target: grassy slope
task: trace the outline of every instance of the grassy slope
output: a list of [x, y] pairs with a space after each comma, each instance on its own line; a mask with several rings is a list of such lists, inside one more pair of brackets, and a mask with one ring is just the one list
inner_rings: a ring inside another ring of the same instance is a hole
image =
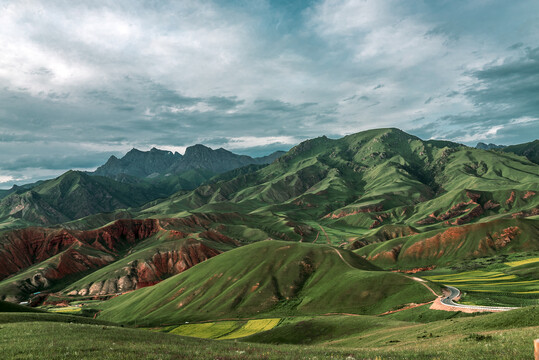
[[[148, 207], [136, 216], [142, 217], [174, 214], [181, 216], [187, 211], [217, 212], [229, 209], [244, 213], [252, 212], [269, 216], [278, 215], [316, 227], [319, 222], [326, 230], [332, 243], [336, 245], [357, 241], [366, 243], [407, 235], [412, 231], [423, 232], [447, 227], [446, 221], [453, 223], [488, 222], [499, 218], [529, 215], [539, 207], [539, 197], [528, 192], [539, 193], [539, 171], [537, 165], [518, 155], [473, 149], [449, 142], [435, 141], [424, 141], [395, 129], [378, 129], [355, 134], [336, 140], [317, 138], [300, 144], [273, 164], [257, 171], [203, 186], [190, 193], [177, 195]], [[420, 223], [432, 215], [441, 216], [460, 203], [462, 212], [430, 224]], [[405, 233], [386, 236], [396, 231], [390, 231], [382, 236], [377, 236], [380, 226], [401, 226]], [[465, 218], [477, 206], [483, 211], [475, 217]], [[470, 202], [469, 190], [480, 197], [474, 202]]]
[[516, 154], [527, 157], [531, 161], [539, 165], [539, 140], [535, 140], [532, 142], [508, 146], [504, 148], [499, 150], [499, 151], [515, 153]]
[[40, 310], [35, 308], [24, 306], [19, 305], [3, 301], [0, 301], [0, 313], [14, 312], [18, 313], [25, 312], [38, 313], [43, 311]]
[[528, 358], [533, 354], [532, 342], [539, 334], [539, 312], [537, 306], [524, 309], [502, 313], [463, 318], [455, 318], [422, 324], [395, 321], [387, 318], [372, 318], [363, 316], [358, 318], [331, 318], [293, 319], [286, 323], [269, 331], [251, 336], [242, 340], [269, 343], [317, 344], [332, 348], [351, 348], [369, 350], [376, 349], [381, 357], [403, 358], [407, 355], [413, 358]]
[[[275, 241], [263, 241], [224, 253], [162, 282], [151, 288], [146, 288], [112, 299], [104, 304], [100, 317], [107, 320], [143, 324], [179, 323], [184, 321], [268, 315], [276, 316], [294, 314], [319, 314], [331, 312], [342, 312], [376, 314], [398, 307], [405, 303], [430, 301], [434, 297], [422, 285], [399, 274], [378, 271], [367, 262], [350, 252], [335, 249], [327, 246]], [[345, 261], [339, 258], [338, 250]]]
[[[2, 354], [5, 358], [36, 359], [74, 358], [83, 359], [202, 359], [215, 358], [238, 359], [273, 359], [324, 358], [345, 359], [350, 356], [356, 359], [376, 357], [398, 359], [447, 359], [464, 358], [483, 359], [502, 358], [521, 359], [530, 358], [534, 352], [532, 342], [539, 334], [537, 307], [512, 312], [419, 324], [366, 316], [348, 317], [339, 316], [329, 317], [288, 319], [279, 327], [244, 339], [240, 342], [205, 340], [135, 329], [79, 323], [76, 317], [70, 317], [74, 323], [45, 321], [34, 318], [29, 322], [3, 321], [0, 314], [0, 341], [2, 345]], [[301, 345], [285, 345], [282, 341]], [[57, 318], [63, 315], [52, 315]]]
[[533, 350], [532, 342], [539, 334], [539, 310], [532, 307], [510, 312], [464, 318], [456, 318], [421, 324], [394, 320], [386, 317], [356, 316], [339, 316], [287, 318], [278, 326], [269, 331], [243, 338], [241, 342], [217, 341], [189, 338], [168, 334], [105, 325], [94, 320], [71, 316], [51, 314], [17, 314], [18, 320], [7, 314], [0, 314], [0, 336], [4, 358], [43, 359], [74, 357], [85, 359], [95, 358], [110, 359], [137, 359], [144, 358], [179, 359], [235, 358], [240, 359], [265, 358], [269, 359], [324, 358], [344, 359], [349, 356], [363, 358], [426, 359], [433, 358], [447, 359], [462, 358], [486, 359], [493, 358], [529, 358]]
[[[466, 328], [464, 323], [457, 329], [465, 331], [461, 334], [445, 330], [455, 323], [431, 324], [428, 328], [419, 326], [386, 328], [366, 334], [360, 333], [355, 337], [330, 341], [313, 346], [275, 345], [187, 338], [175, 335], [150, 332], [143, 330], [94, 325], [47, 322], [1, 324], [0, 340], [4, 345], [1, 352], [5, 358], [32, 359], [51, 359], [66, 358], [89, 359], [238, 359], [272, 359], [327, 358], [340, 359], [353, 358], [430, 359], [434, 358], [443, 359], [467, 358], [480, 359], [505, 358], [518, 359], [531, 358], [533, 350], [532, 341], [537, 334], [539, 327], [526, 327], [521, 329], [484, 331], [478, 326]], [[343, 319], [335, 319], [334, 326]], [[483, 340], [477, 334], [489, 337]]]

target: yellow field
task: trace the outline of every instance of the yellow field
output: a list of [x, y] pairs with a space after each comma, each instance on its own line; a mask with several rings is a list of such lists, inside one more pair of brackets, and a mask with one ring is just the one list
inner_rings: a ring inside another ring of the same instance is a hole
[[523, 260], [510, 262], [504, 263], [506, 265], [513, 267], [515, 267], [532, 263], [539, 262], [539, 257], [534, 257], [536, 258], [531, 258]]
[[279, 323], [280, 319], [278, 318], [271, 318], [269, 319], [250, 320], [240, 328], [233, 332], [227, 335], [220, 338], [221, 339], [234, 339], [249, 336], [260, 332], [269, 330], [275, 327]]
[[198, 324], [192, 324], [182, 325], [169, 332], [174, 334], [193, 337], [215, 339], [230, 333], [237, 329], [241, 326], [237, 321], [223, 321], [219, 322], [213, 322]]
[[508, 275], [501, 272], [493, 271], [486, 271], [476, 270], [456, 274], [440, 275], [424, 277], [427, 279], [436, 282], [440, 282], [447, 281], [452, 283], [459, 282], [484, 281], [488, 281], [509, 280], [518, 278], [514, 275]]
[[64, 307], [52, 308], [48, 309], [49, 312], [62, 313], [74, 313], [81, 312], [82, 308], [81, 307], [71, 306], [67, 306], [69, 307]]
[[539, 280], [523, 280], [515, 275], [509, 275], [502, 272], [494, 271], [485, 271], [477, 270], [453, 274], [429, 276], [425, 278], [431, 281], [446, 285], [453, 285], [461, 290], [476, 292], [500, 292], [520, 294], [528, 294], [539, 293]]
[[279, 322], [281, 318], [272, 318], [268, 319], [261, 319], [245, 321], [227, 321], [213, 322], [198, 324], [188, 324], [179, 326], [171, 331], [170, 333], [178, 335], [202, 338], [217, 339], [221, 340], [226, 339], [234, 339], [244, 337], [274, 328]]

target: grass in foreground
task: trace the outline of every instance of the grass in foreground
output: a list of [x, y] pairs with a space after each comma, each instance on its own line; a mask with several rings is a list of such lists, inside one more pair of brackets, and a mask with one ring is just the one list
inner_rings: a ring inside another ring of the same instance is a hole
[[[505, 313], [440, 321], [424, 324], [368, 316], [301, 318], [290, 319], [269, 331], [263, 332], [245, 339], [241, 342], [227, 340], [219, 341], [186, 337], [163, 333], [91, 323], [91, 319], [55, 314], [22, 314], [27, 317], [34, 316], [33, 321], [21, 322], [5, 322], [0, 315], [0, 346], [2, 358], [9, 359], [220, 359], [384, 359], [527, 359], [532, 357], [533, 351], [532, 341], [539, 336], [539, 308], [532, 307]], [[279, 338], [279, 334], [292, 341], [296, 339], [300, 345], [284, 345]], [[54, 317], [58, 321], [40, 321], [40, 316]]]

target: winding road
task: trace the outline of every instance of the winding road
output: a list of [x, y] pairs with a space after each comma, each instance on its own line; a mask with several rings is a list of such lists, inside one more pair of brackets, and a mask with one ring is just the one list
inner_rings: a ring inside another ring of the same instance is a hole
[[452, 286], [444, 285], [450, 292], [450, 294], [446, 296], [441, 298], [441, 303], [448, 306], [478, 311], [492, 311], [492, 312], [513, 310], [519, 307], [498, 307], [486, 306], [468, 305], [464, 305], [454, 302], [454, 298], [460, 297], [460, 290]]

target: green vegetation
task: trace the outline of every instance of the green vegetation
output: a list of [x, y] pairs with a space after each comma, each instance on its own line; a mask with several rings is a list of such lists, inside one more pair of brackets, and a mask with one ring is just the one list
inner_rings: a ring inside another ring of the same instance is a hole
[[15, 313], [34, 312], [42, 312], [41, 310], [34, 308], [26, 306], [23, 306], [4, 301], [0, 301], [0, 313], [15, 312]]
[[434, 265], [441, 266], [453, 266], [465, 260], [469, 261], [476, 258], [520, 252], [524, 250], [529, 251], [539, 250], [539, 222], [535, 219], [497, 219], [491, 221], [427, 231], [419, 234], [405, 236], [379, 243], [369, 244], [355, 251], [359, 254], [364, 256], [378, 266], [385, 268], [392, 268], [409, 269]]
[[433, 300], [434, 296], [420, 283], [400, 274], [380, 271], [363, 259], [351, 252], [322, 245], [276, 241], [264, 241], [232, 250], [197, 265], [152, 287], [140, 289], [134, 292], [114, 298], [102, 304], [99, 318], [108, 320], [148, 326], [227, 318], [262, 317], [279, 317], [288, 315], [338, 313], [377, 314], [401, 307], [408, 302], [420, 303]]
[[[523, 259], [526, 255], [522, 253], [509, 256], [497, 256], [488, 258], [478, 259], [465, 265], [471, 270], [461, 272], [459, 263], [453, 265], [453, 269], [440, 269], [432, 271], [430, 275], [424, 274], [424, 278], [437, 283], [456, 287], [463, 292], [460, 303], [470, 305], [503, 306], [515, 306], [519, 307], [539, 304], [539, 278], [538, 274], [539, 264], [533, 255]], [[480, 269], [470, 269], [480, 265]], [[507, 261], [509, 259], [514, 261]]]
[[80, 317], [54, 314], [18, 314], [20, 319], [13, 319], [11, 314], [0, 314], [0, 340], [3, 358], [34, 359], [76, 358], [85, 359], [199, 359], [218, 358], [241, 359], [291, 359], [306, 358], [361, 359], [365, 358], [420, 359], [444, 359], [467, 358], [480, 359], [503, 358], [526, 359], [533, 355], [533, 340], [539, 336], [539, 310], [536, 306], [523, 309], [502, 313], [434, 321], [425, 324], [393, 320], [387, 317], [359, 316], [330, 316], [286, 318], [270, 330], [256, 333], [239, 341], [201, 339], [145, 330], [114, 326], [97, 321]]
[[539, 140], [535, 140], [531, 142], [504, 147], [501, 151], [506, 152], [514, 153], [518, 155], [524, 156], [532, 162], [539, 165]]
[[[192, 169], [179, 176], [158, 176], [150, 182], [123, 177], [121, 182], [76, 172], [8, 194], [0, 203], [0, 255], [7, 260], [1, 264], [0, 296], [21, 301], [40, 291], [56, 291], [48, 296], [49, 303], [65, 303], [44, 314], [15, 312], [28, 310], [0, 303], [0, 318], [0, 344], [8, 344], [4, 356], [23, 358], [254, 358], [442, 358], [528, 358], [531, 353], [531, 340], [539, 337], [538, 314], [539, 294], [539, 166], [521, 156], [500, 151], [484, 151], [445, 141], [423, 141], [396, 129], [377, 129], [334, 140], [323, 137], [301, 143], [268, 166], [253, 165], [211, 178], [215, 173]], [[529, 307], [504, 313], [480, 315], [430, 310], [426, 304], [435, 298], [425, 285], [439, 292], [442, 284], [453, 285], [463, 292], [461, 303]], [[54, 229], [35, 228], [6, 230], [36, 224], [64, 223]], [[110, 326], [100, 321], [151, 328], [155, 331]], [[408, 275], [388, 270], [410, 271], [427, 280], [424, 284]], [[529, 145], [514, 151], [533, 159]], [[51, 312], [97, 315], [97, 320]], [[188, 183], [202, 183], [197, 189], [186, 191]], [[53, 344], [40, 350], [40, 344]], [[192, 338], [205, 337], [220, 341]]]

